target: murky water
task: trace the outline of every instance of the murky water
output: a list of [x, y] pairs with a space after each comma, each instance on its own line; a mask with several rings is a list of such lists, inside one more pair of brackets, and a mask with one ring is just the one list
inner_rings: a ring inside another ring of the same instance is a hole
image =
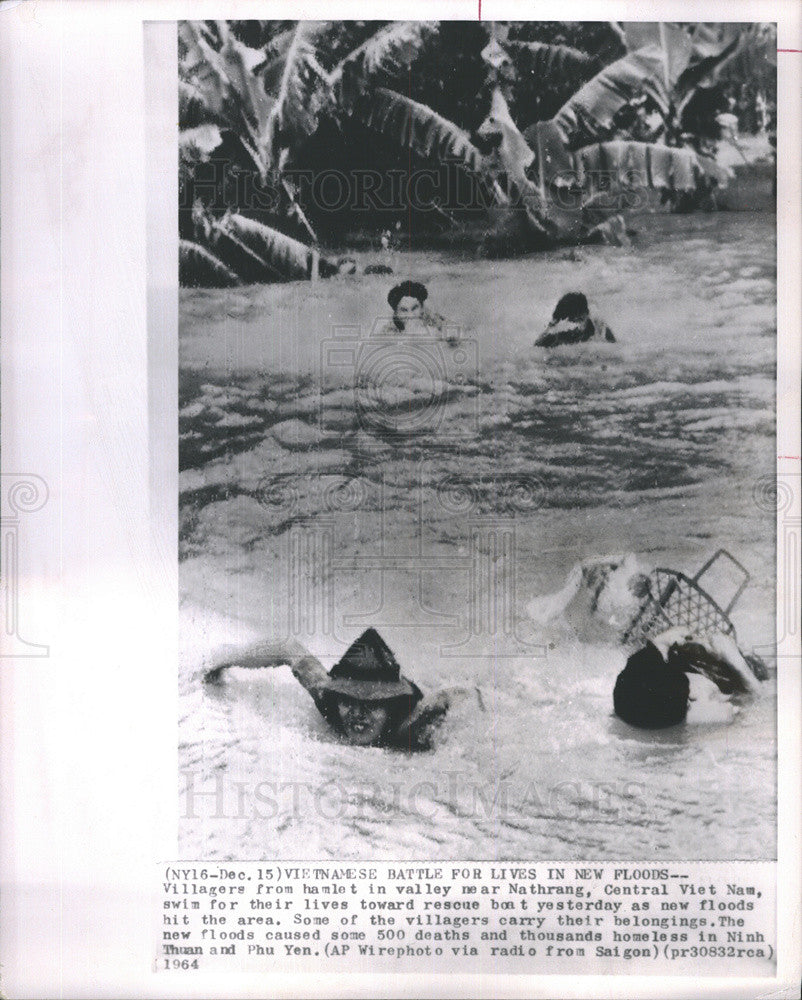
[[[753, 577], [733, 616], [742, 648], [768, 650], [774, 633], [774, 517], [765, 486], [774, 469], [775, 277], [774, 225], [770, 215], [720, 215], [648, 220], [634, 249], [584, 248], [575, 261], [556, 253], [512, 261], [480, 262], [433, 254], [399, 254], [396, 272], [428, 283], [431, 306], [452, 324], [450, 341], [425, 335], [382, 337], [389, 279], [373, 276], [309, 284], [183, 293], [181, 324], [182, 767], [195, 790], [219, 795], [182, 803], [182, 852], [186, 857], [251, 858], [680, 859], [774, 858], [776, 715], [773, 681], [726, 726], [681, 727], [651, 735], [631, 729], [612, 717], [612, 685], [627, 656], [605, 624], [566, 620], [540, 632], [524, 613], [530, 598], [559, 588], [573, 563], [598, 554], [635, 552], [643, 566], [665, 565], [692, 573], [721, 545], [732, 551]], [[408, 674], [426, 691], [461, 687], [434, 750], [418, 754], [348, 747], [326, 725], [287, 668], [232, 674], [221, 692], [204, 690], [200, 674], [218, 646], [294, 633], [329, 667], [368, 624], [378, 627]], [[561, 294], [583, 290], [619, 341], [546, 351], [532, 346]]]

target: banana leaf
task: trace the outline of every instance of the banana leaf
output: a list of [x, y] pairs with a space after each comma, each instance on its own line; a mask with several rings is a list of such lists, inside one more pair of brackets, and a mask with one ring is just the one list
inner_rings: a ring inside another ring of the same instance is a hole
[[203, 22], [186, 21], [179, 26], [181, 56], [179, 64], [183, 110], [188, 110], [202, 106], [210, 119], [238, 135], [264, 179], [277, 164], [282, 150], [310, 134], [316, 129], [320, 110], [330, 100], [327, 76], [315, 57], [314, 42], [320, 23], [304, 21], [277, 36], [263, 50], [251, 48], [237, 39], [224, 21], [217, 22], [213, 29]]
[[223, 40], [220, 52], [220, 57], [231, 89], [238, 99], [239, 109], [243, 116], [261, 132], [265, 129], [269, 115], [273, 105], [273, 99], [267, 94], [261, 70], [264, 62], [264, 54], [261, 50], [250, 48], [238, 40], [228, 29], [225, 22], [221, 22], [220, 32]]
[[210, 44], [208, 28], [201, 21], [181, 21], [178, 27], [178, 33], [180, 53], [179, 60], [179, 78], [187, 88], [191, 86], [196, 99], [204, 104], [209, 114], [216, 116], [220, 121], [224, 121], [226, 116], [226, 103], [232, 90], [220, 53]]
[[213, 253], [199, 244], [188, 240], [179, 240], [179, 284], [185, 287], [232, 287], [240, 284], [237, 275]]
[[567, 149], [562, 132], [553, 120], [534, 123], [524, 130], [522, 134], [529, 147], [535, 151], [538, 167], [538, 182], [542, 190], [552, 184], [560, 186], [573, 186], [575, 166], [571, 153]]
[[658, 190], [695, 191], [701, 167], [698, 156], [692, 149], [629, 141], [610, 141], [581, 148], [572, 155], [577, 183], [586, 191], [586, 198], [591, 198], [599, 191], [646, 188]]
[[699, 87], [712, 85], [723, 68], [738, 52], [742, 43], [742, 34], [739, 32], [725, 31], [716, 43], [706, 33], [701, 41], [698, 36], [694, 36], [694, 55], [699, 57], [692, 61], [679, 78], [676, 85], [678, 111], [682, 110]]
[[274, 91], [278, 88], [286, 57], [295, 33], [295, 28], [289, 28], [274, 36], [262, 51], [264, 61], [258, 69], [266, 91]]
[[663, 83], [668, 90], [675, 85], [680, 76], [687, 67], [693, 52], [693, 43], [688, 32], [678, 25], [674, 24], [651, 22], [624, 22], [623, 27], [627, 47], [630, 52], [649, 46], [657, 46], [662, 50], [664, 64]]
[[735, 40], [740, 37], [741, 29], [747, 26], [736, 22], [710, 23], [700, 22], [689, 26], [689, 34], [692, 42], [694, 63], [709, 58], [715, 58]]
[[377, 87], [361, 115], [367, 126], [387, 136], [403, 146], [409, 146], [420, 155], [440, 160], [448, 158], [457, 160], [470, 170], [481, 175], [485, 173], [482, 154], [471, 142], [466, 132], [427, 106], [386, 88]]
[[[758, 23], [749, 26], [741, 32], [741, 45], [731, 58], [726, 60], [727, 75], [729, 80], [738, 79], [745, 80], [753, 78], [764, 71], [767, 63], [776, 69], [777, 63], [777, 41], [775, 25]], [[724, 64], [719, 68], [724, 69]]]
[[514, 58], [520, 74], [521, 64], [539, 80], [554, 81], [567, 74], [587, 73], [599, 65], [596, 56], [585, 53], [571, 46], [531, 41], [512, 40], [504, 43], [504, 47]]
[[508, 194], [525, 189], [529, 182], [525, 173], [536, 156], [512, 119], [508, 106], [500, 87], [496, 86], [493, 90], [490, 109], [487, 117], [477, 130], [477, 135], [486, 138], [496, 135], [500, 140], [495, 145], [491, 154], [484, 157], [484, 170], [490, 169], [493, 174], [503, 173], [511, 187]]
[[216, 116], [208, 104], [202, 88], [190, 80], [179, 79], [178, 87], [179, 107], [179, 122], [181, 128], [193, 128], [203, 124], [215, 122]]
[[214, 223], [212, 238], [221, 255], [236, 265], [237, 273], [255, 281], [294, 280], [314, 279], [319, 276], [336, 272], [336, 265], [320, 255], [317, 250], [273, 228], [254, 220], [235, 213], [226, 215]]
[[597, 134], [609, 128], [615, 115], [621, 107], [647, 90], [655, 96], [654, 87], [662, 84], [664, 69], [664, 58], [661, 46], [651, 45], [630, 53], [603, 69], [566, 102], [553, 119], [566, 137], [566, 141], [583, 127]]
[[183, 55], [179, 60], [179, 111], [182, 124], [199, 118], [199, 108], [205, 108], [204, 119], [229, 129], [239, 136], [264, 178], [268, 166], [254, 141], [266, 128], [273, 101], [266, 93], [257, 69], [264, 60], [262, 51], [249, 48], [235, 38], [224, 21], [218, 22], [212, 27], [202, 22], [186, 21], [179, 24], [179, 42]]
[[316, 59], [313, 42], [321, 27], [319, 22], [300, 21], [297, 25], [285, 54], [281, 59], [281, 72], [276, 89], [268, 96], [272, 102], [265, 123], [260, 122], [258, 134], [252, 136], [256, 148], [269, 168], [277, 163], [280, 147], [286, 148], [313, 133], [316, 129], [321, 111], [328, 101], [330, 89], [327, 76]]
[[222, 138], [219, 128], [212, 124], [205, 124], [193, 128], [179, 130], [179, 150], [182, 160], [189, 162], [205, 162], [211, 153], [221, 144]]
[[493, 33], [487, 46], [481, 51], [480, 55], [483, 60], [491, 70], [504, 76], [510, 77], [514, 75], [515, 69], [510, 55], [507, 50], [500, 42], [497, 36]]
[[408, 67], [428, 40], [439, 30], [439, 21], [398, 21], [385, 26], [352, 51], [336, 65], [329, 76], [329, 83], [335, 88], [346, 105], [352, 104], [354, 99], [366, 90], [371, 81], [381, 74], [393, 75]]

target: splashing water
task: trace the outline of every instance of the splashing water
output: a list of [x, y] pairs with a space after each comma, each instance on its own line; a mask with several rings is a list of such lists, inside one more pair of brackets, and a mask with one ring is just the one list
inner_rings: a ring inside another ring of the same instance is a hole
[[[774, 635], [774, 513], [755, 502], [756, 485], [774, 473], [775, 280], [773, 220], [767, 215], [664, 218], [636, 250], [588, 248], [579, 264], [551, 254], [492, 264], [424, 254], [405, 255], [410, 276], [428, 282], [431, 306], [461, 326], [454, 340], [369, 337], [387, 318], [385, 278], [367, 278], [183, 294], [181, 339], [181, 852], [195, 858], [714, 859], [775, 857], [775, 683], [767, 681], [757, 699], [739, 704], [732, 722], [640, 733], [612, 716], [612, 687], [627, 655], [616, 641], [616, 598], [588, 619], [539, 624], [525, 611], [534, 599], [558, 590], [576, 561], [612, 552], [636, 553], [639, 566], [670, 566], [692, 574], [713, 550], [724, 545], [746, 565], [753, 578], [733, 616], [742, 648], [767, 650]], [[231, 672], [220, 690], [202, 685], [202, 672], [219, 646], [295, 632], [329, 668], [367, 625], [377, 626], [408, 675], [425, 691], [459, 687], [433, 750], [415, 754], [349, 746], [327, 726], [287, 668]], [[532, 346], [561, 294], [582, 289], [619, 341], [545, 351]]]

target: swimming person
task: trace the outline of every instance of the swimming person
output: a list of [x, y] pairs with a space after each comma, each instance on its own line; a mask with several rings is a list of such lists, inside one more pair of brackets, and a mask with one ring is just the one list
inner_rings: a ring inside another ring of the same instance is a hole
[[[691, 579], [676, 570], [658, 569], [646, 573], [633, 553], [590, 558], [574, 566], [560, 591], [530, 600], [525, 609], [533, 623], [542, 627], [559, 617], [570, 618], [573, 625], [598, 637], [600, 628], [608, 627], [623, 645], [631, 645], [652, 632], [679, 625], [692, 632], [698, 627], [699, 616], [707, 615], [707, 625], [728, 636], [736, 634], [728, 615], [749, 579], [743, 568], [725, 549], [719, 549]], [[747, 576], [724, 611], [700, 585], [703, 576], [719, 559], [726, 560]], [[769, 676], [766, 665], [758, 654], [738, 652], [758, 680], [765, 680]]]
[[736, 712], [729, 696], [754, 693], [769, 675], [765, 662], [756, 654], [740, 650], [728, 614], [746, 583], [744, 581], [724, 612], [698, 583], [717, 560], [726, 559], [742, 570], [741, 566], [722, 548], [691, 579], [678, 571], [658, 569], [645, 574], [633, 554], [592, 558], [574, 566], [560, 592], [531, 600], [526, 608], [532, 622], [543, 627], [558, 617], [596, 642], [603, 637], [636, 649], [615, 683], [614, 706], [616, 714], [629, 724], [646, 728], [659, 728], [683, 722], [727, 722]]
[[444, 318], [425, 307], [425, 303], [428, 297], [428, 290], [421, 282], [405, 281], [394, 286], [388, 294], [387, 300], [393, 311], [392, 324], [396, 331], [413, 331], [416, 327], [422, 332], [441, 332], [446, 324]]
[[445, 692], [425, 698], [418, 686], [401, 674], [399, 665], [389, 647], [374, 629], [369, 628], [349, 648], [328, 674], [322, 664], [296, 642], [262, 642], [249, 646], [212, 667], [205, 677], [207, 683], [218, 684], [225, 669], [232, 667], [260, 668], [288, 665], [296, 678], [311, 696], [318, 710], [330, 726], [352, 744], [358, 746], [384, 746], [409, 750], [429, 749], [434, 729], [449, 709], [449, 695]]
[[685, 722], [710, 723], [731, 721], [736, 709], [730, 702], [731, 695], [752, 694], [759, 690], [758, 678], [730, 636], [715, 632], [700, 636], [680, 627], [674, 627], [650, 639], [628, 658], [626, 665], [617, 677], [613, 694], [614, 711], [617, 716], [632, 726], [651, 729], [664, 728]]
[[615, 343], [615, 337], [606, 322], [597, 316], [591, 315], [587, 299], [583, 293], [573, 292], [562, 296], [555, 308], [547, 328], [535, 341], [535, 346], [548, 347], [584, 342], [592, 340], [601, 340]]

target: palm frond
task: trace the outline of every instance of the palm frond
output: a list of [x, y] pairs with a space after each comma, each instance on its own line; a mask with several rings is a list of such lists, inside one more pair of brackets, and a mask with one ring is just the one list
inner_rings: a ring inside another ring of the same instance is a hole
[[486, 140], [495, 139], [491, 144], [493, 150], [484, 158], [484, 168], [491, 171], [495, 175], [504, 174], [509, 189], [509, 194], [526, 189], [529, 183], [525, 173], [536, 156], [512, 119], [507, 103], [500, 86], [496, 86], [492, 92], [490, 109], [487, 117], [477, 130], [477, 134]]
[[422, 47], [439, 29], [440, 21], [400, 21], [386, 25], [351, 52], [335, 66], [330, 75], [331, 85], [337, 85], [345, 78], [358, 79], [366, 83], [380, 73], [392, 75], [409, 66]]
[[219, 117], [224, 116], [226, 103], [231, 87], [220, 53], [210, 43], [209, 28], [201, 21], [181, 21], [178, 28], [180, 47], [183, 53], [179, 60], [179, 79], [192, 89], [198, 100], [202, 100], [209, 112]]
[[273, 102], [266, 93], [257, 69], [264, 60], [263, 53], [240, 42], [224, 20], [213, 24], [187, 21], [179, 26], [179, 37], [184, 56], [179, 63], [179, 110], [183, 125], [195, 120], [200, 124], [211, 120], [230, 129], [241, 138], [264, 178], [266, 168], [257, 149], [249, 147], [245, 135], [260, 136], [265, 128]]
[[689, 26], [687, 30], [692, 43], [694, 62], [709, 58], [715, 58], [736, 39], [740, 37], [742, 30], [747, 26], [736, 22], [728, 22], [712, 23], [700, 22]]
[[[281, 81], [286, 69], [288, 54], [296, 37], [298, 28], [286, 29], [275, 36], [263, 50], [264, 61], [258, 70], [262, 78], [266, 91], [273, 94], [277, 93], [281, 86]], [[308, 22], [304, 22], [304, 28], [307, 33], [313, 26]], [[320, 73], [326, 73], [321, 68]]]
[[627, 49], [631, 52], [650, 46], [656, 46], [661, 49], [663, 56], [663, 83], [666, 88], [672, 88], [688, 65], [693, 53], [693, 44], [690, 36], [686, 30], [678, 24], [651, 22], [625, 22], [623, 26]]
[[745, 39], [745, 32], [729, 31], [722, 34], [717, 43], [707, 32], [700, 37], [697, 35], [692, 37], [694, 57], [679, 77], [676, 84], [679, 110], [686, 105], [698, 86], [713, 83], [726, 64], [738, 53]]
[[696, 189], [698, 176], [704, 172], [694, 149], [670, 147], [664, 145], [623, 140], [616, 140], [583, 147], [572, 154], [576, 180], [591, 199], [600, 191], [651, 189], [655, 190], [692, 191]]
[[316, 127], [320, 109], [328, 99], [329, 88], [326, 74], [315, 57], [314, 40], [321, 27], [319, 22], [298, 22], [294, 28], [280, 32], [262, 49], [252, 48], [240, 41], [225, 22], [183, 22], [179, 28], [182, 54], [179, 66], [183, 108], [188, 111], [191, 103], [205, 112], [203, 117], [228, 127], [241, 138], [244, 147], [252, 157], [263, 179], [276, 164], [280, 149], [311, 134]]
[[179, 78], [178, 85], [179, 121], [181, 128], [190, 128], [217, 120], [217, 116], [207, 100], [206, 95], [201, 87], [192, 81]]
[[181, 159], [188, 162], [205, 162], [209, 156], [222, 142], [222, 137], [219, 128], [213, 124], [205, 124], [179, 131], [179, 151]]
[[295, 142], [312, 134], [317, 126], [319, 114], [327, 98], [328, 90], [328, 78], [315, 57], [313, 38], [321, 27], [320, 23], [301, 21], [297, 25], [284, 55], [280, 57], [281, 71], [274, 91], [269, 95], [272, 102], [268, 116], [256, 139], [267, 163], [273, 166], [277, 159], [281, 134], [291, 136]]
[[619, 22], [613, 21], [607, 21], [608, 25], [613, 32], [622, 44], [626, 45], [626, 36], [623, 28]]
[[537, 178], [540, 189], [543, 193], [549, 185], [555, 184], [560, 187], [571, 186], [574, 182], [574, 166], [571, 153], [568, 151], [562, 131], [552, 120], [537, 122], [525, 129], [522, 134], [527, 144], [535, 153], [537, 164]]

